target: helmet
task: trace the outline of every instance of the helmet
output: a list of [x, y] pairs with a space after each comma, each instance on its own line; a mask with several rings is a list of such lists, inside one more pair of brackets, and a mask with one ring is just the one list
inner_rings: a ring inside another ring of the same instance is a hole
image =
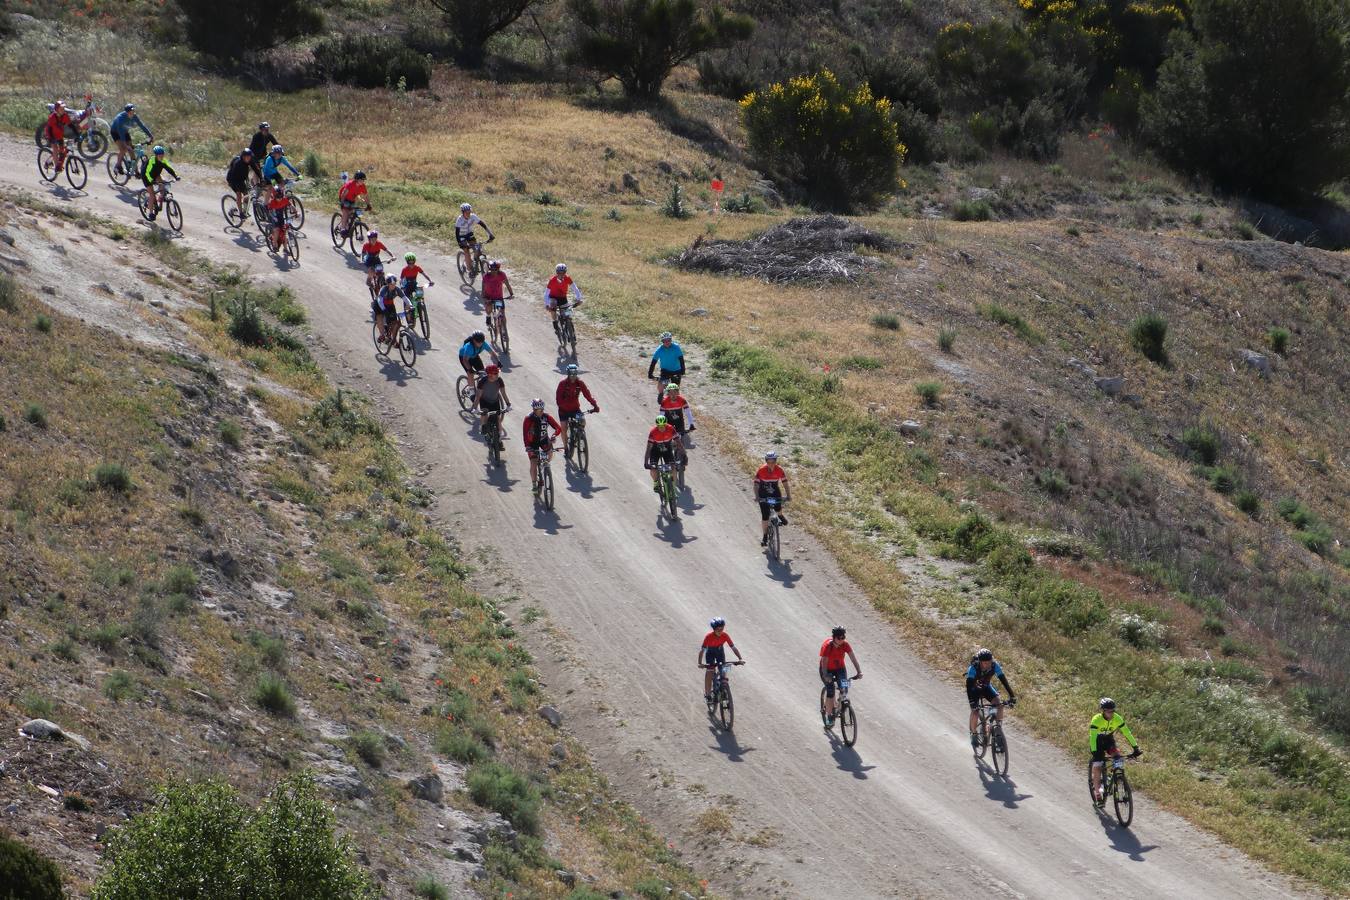
[[467, 202], [463, 202], [460, 206], [461, 212], [467, 212], [472, 209], [471, 204]]
[[1103, 710], [1114, 709], [1116, 705], [1115, 701], [1109, 697], [1102, 697], [1099, 702], [1099, 708]]
[[135, 105], [131, 103], [127, 103], [124, 107], [124, 112], [131, 112], [135, 110]]
[[366, 174], [364, 170], [357, 170], [355, 173], [354, 178], [358, 180], [362, 180], [366, 179]]
[[65, 109], [65, 104], [63, 100], [58, 99], [54, 104], [54, 109]]
[[536, 398], [532, 400], [531, 405], [532, 409], [537, 410], [543, 410], [545, 407], [545, 403], [541, 398]]
[[489, 364], [485, 370], [487, 374], [500, 374], [500, 367], [496, 364]]
[[655, 418], [655, 424], [658, 426], [662, 426], [666, 425], [668, 420], [664, 415], [660, 415]]
[[485, 335], [483, 331], [479, 330], [476, 330], [471, 334], [470, 339], [474, 341], [481, 341], [485, 340]]
[[717, 616], [710, 620], [709, 625], [712, 628], [725, 627], [726, 621], [722, 616]]
[[253, 154], [251, 147], [244, 147], [240, 152], [239, 156], [252, 156]]
[[489, 270], [495, 270], [500, 269], [501, 264], [499, 260], [493, 260], [489, 261]]
[[386, 282], [390, 284], [396, 283], [397, 279], [396, 275], [391, 274], [386, 276]]
[[679, 388], [678, 384], [672, 383], [668, 384], [664, 390], [664, 393], [669, 394], [678, 394]]
[[154, 155], [164, 155], [166, 151], [164, 145], [156, 145], [153, 149]]
[[835, 625], [832, 629], [832, 637], [841, 638], [845, 636], [847, 630], [842, 626]]
[[270, 152], [272, 154], [284, 154], [284, 150], [282, 146], [278, 144], [275, 144], [271, 147]]
[[777, 460], [778, 454], [773, 450], [768, 450], [764, 455], [764, 459], [771, 462]]
[[660, 341], [673, 340], [673, 336], [671, 332], [665, 330], [660, 336]]
[[555, 267], [555, 271], [558, 273], [563, 273], [567, 271], [567, 267], [566, 263], [559, 262]]
[[265, 121], [260, 122], [258, 128], [261, 130], [268, 130], [270, 127], [269, 123]]
[[566, 368], [566, 374], [571, 375], [577, 374], [579, 370], [577, 364], [568, 364]]
[[406, 262], [414, 262], [416, 259], [415, 253], [409, 252], [404, 254], [404, 258]]
[[975, 655], [978, 661], [993, 661], [993, 654], [988, 648], [980, 648]]
[[370, 238], [375, 238], [379, 236], [379, 231], [375, 229], [368, 230], [367, 236]]

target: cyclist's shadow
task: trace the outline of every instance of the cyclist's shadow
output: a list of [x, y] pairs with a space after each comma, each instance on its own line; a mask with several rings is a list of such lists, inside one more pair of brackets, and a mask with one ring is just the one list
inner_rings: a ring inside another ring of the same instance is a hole
[[988, 798], [1001, 803], [1008, 809], [1017, 809], [1019, 801], [1032, 798], [1034, 795], [1018, 793], [1017, 787], [1010, 777], [999, 775], [982, 760], [972, 757], [975, 761], [977, 770]]
[[241, 229], [235, 229], [230, 226], [226, 226], [225, 230], [227, 234], [231, 231], [235, 231], [236, 233], [232, 240], [238, 246], [251, 252], [259, 252], [264, 246], [263, 238], [254, 236], [254, 232]]
[[1145, 861], [1144, 854], [1158, 848], [1159, 845], [1143, 845], [1135, 834], [1128, 828], [1120, 826], [1110, 814], [1100, 809], [1096, 811], [1102, 822], [1103, 828], [1106, 835], [1111, 841], [1112, 849], [1127, 856], [1132, 861], [1141, 862]]
[[499, 491], [505, 493], [520, 481], [511, 477], [505, 464], [498, 465], [486, 464], [484, 482], [494, 487]]
[[[392, 359], [384, 358], [381, 361], [380, 371], [388, 381], [402, 387], [407, 386], [410, 373], [413, 380], [420, 377], [415, 368], [404, 367], [400, 362]], [[381, 359], [378, 353], [376, 359]]]
[[742, 762], [746, 753], [755, 752], [756, 748], [752, 747], [742, 747], [733, 731], [727, 731], [714, 724], [710, 724], [709, 729], [716, 742], [712, 748], [724, 754], [729, 762]]
[[484, 309], [481, 296], [473, 286], [469, 285], [461, 285], [460, 290], [464, 296], [463, 307], [466, 311], [473, 313], [484, 314]]
[[791, 560], [774, 560], [770, 559], [768, 563], [769, 571], [764, 576], [781, 583], [786, 588], [790, 589], [795, 588], [796, 583], [803, 577], [802, 573], [793, 572], [791, 568]]
[[587, 472], [582, 472], [571, 464], [565, 464], [565, 476], [569, 491], [576, 493], [583, 499], [588, 499], [596, 493], [610, 489], [605, 486], [595, 486], [591, 475]]
[[534, 527], [548, 534], [555, 535], [561, 531], [570, 529], [575, 526], [561, 524], [556, 510], [547, 510], [539, 500], [535, 498], [534, 505]]
[[832, 755], [838, 768], [853, 775], [855, 779], [864, 780], [868, 777], [866, 773], [876, 766], [864, 765], [860, 756], [854, 748], [847, 746], [839, 736], [832, 731], [826, 731], [831, 745]]
[[677, 503], [681, 513], [691, 515], [702, 509], [704, 505], [695, 501], [692, 487], [687, 484], [678, 491], [677, 499]]
[[686, 544], [698, 540], [697, 536], [686, 536], [683, 530], [683, 524], [681, 519], [668, 519], [662, 514], [658, 513], [654, 536], [670, 545], [672, 549], [679, 549]]

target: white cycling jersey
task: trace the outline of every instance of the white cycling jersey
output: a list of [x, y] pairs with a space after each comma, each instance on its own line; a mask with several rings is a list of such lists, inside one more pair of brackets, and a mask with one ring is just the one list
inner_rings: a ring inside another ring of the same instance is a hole
[[457, 237], [466, 237], [471, 235], [475, 226], [484, 224], [480, 217], [476, 213], [472, 213], [468, 216], [460, 215], [454, 222], [455, 233]]

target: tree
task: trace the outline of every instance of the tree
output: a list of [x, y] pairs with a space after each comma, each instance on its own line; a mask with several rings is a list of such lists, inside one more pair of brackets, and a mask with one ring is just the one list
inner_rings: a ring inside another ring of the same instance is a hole
[[24, 844], [0, 831], [0, 898], [11, 898], [27, 900], [62, 900], [64, 894], [58, 869], [55, 864]]
[[306, 0], [233, 0], [229, 3], [218, 0], [176, 0], [186, 18], [187, 37], [194, 47], [221, 60], [239, 59], [251, 52], [268, 49], [282, 42], [318, 31], [324, 21], [316, 5]]
[[743, 15], [730, 14], [717, 5], [703, 10], [692, 0], [568, 0], [568, 8], [576, 24], [575, 44], [569, 56], [575, 62], [619, 80], [627, 97], [646, 100], [658, 98], [664, 82], [672, 69], [700, 52], [728, 46], [749, 37], [753, 30], [753, 20]]
[[534, 5], [538, 0], [426, 0], [443, 13], [446, 25], [451, 34], [454, 60], [462, 67], [477, 68], [482, 66], [488, 40], [514, 23]]
[[875, 98], [867, 84], [848, 89], [827, 69], [814, 75], [795, 78], [749, 95], [741, 103], [742, 119], [749, 137], [749, 147], [759, 167], [781, 182], [798, 187], [813, 208], [847, 212], [872, 203], [896, 188], [906, 149], [900, 142], [890, 100]]

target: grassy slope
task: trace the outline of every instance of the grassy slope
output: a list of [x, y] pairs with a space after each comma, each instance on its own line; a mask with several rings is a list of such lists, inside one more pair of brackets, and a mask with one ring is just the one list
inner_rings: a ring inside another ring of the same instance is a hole
[[[1319, 619], [1343, 614], [1345, 574], [1301, 549], [1271, 510], [1276, 498], [1295, 495], [1345, 534], [1344, 425], [1327, 412], [1345, 404], [1335, 373], [1346, 370], [1344, 318], [1334, 312], [1345, 285], [1344, 258], [1269, 244], [1228, 241], [1237, 232], [1229, 210], [1101, 141], [1071, 140], [1060, 167], [997, 163], [940, 175], [916, 173], [911, 190], [870, 223], [907, 241], [878, 276], [848, 288], [777, 287], [672, 271], [660, 259], [701, 233], [745, 236], [779, 217], [741, 216], [678, 222], [650, 206], [669, 182], [658, 161], [692, 177], [717, 168], [735, 193], [752, 175], [656, 125], [648, 114], [625, 115], [575, 103], [555, 88], [495, 85], [440, 72], [432, 95], [413, 98], [330, 89], [286, 97], [253, 96], [213, 81], [209, 89], [230, 99], [214, 117], [180, 106], [190, 153], [210, 153], [203, 135], [244, 133], [257, 115], [285, 123], [287, 143], [313, 142], [333, 168], [369, 167], [381, 223], [443, 236], [458, 198], [468, 195], [497, 227], [508, 266], [540, 272], [567, 258], [591, 299], [591, 314], [635, 335], [671, 327], [706, 348], [723, 341], [718, 371], [747, 376], [752, 388], [787, 404], [833, 438], [832, 462], [809, 483], [845, 485], [849, 492], [812, 491], [819, 531], [878, 604], [894, 613], [940, 665], [951, 665], [972, 641], [995, 641], [1033, 691], [1023, 715], [1041, 734], [1074, 748], [1095, 696], [1121, 693], [1158, 760], [1138, 775], [1165, 803], [1274, 864], [1338, 890], [1350, 883], [1343, 753], [1320, 745], [1283, 681], [1290, 653], [1250, 623], [1268, 623], [1273, 605], [1263, 600], [1243, 608], [1204, 599], [1217, 583], [1195, 580], [1204, 565], [1305, 576], [1304, 594], [1320, 598], [1283, 615], [1294, 634], [1320, 634]], [[1136, 570], [1111, 562], [1041, 557], [1032, 579], [1005, 565], [971, 570], [963, 583], [896, 593], [897, 573], [884, 554], [934, 550], [980, 562], [999, 540], [963, 544], [957, 536], [965, 499], [1016, 526], [1129, 536], [1157, 550], [1158, 564]], [[1200, 418], [1219, 422], [1227, 443], [1224, 456], [1265, 501], [1260, 519], [1249, 520], [1197, 479], [1171, 440]], [[919, 223], [899, 215], [931, 203], [950, 205], [974, 185], [996, 190], [995, 209], [1029, 218], [1010, 224]], [[1036, 597], [1064, 593], [1108, 610], [1112, 627], [1069, 641]], [[1153, 309], [1171, 321], [1173, 369], [1159, 369], [1130, 350], [1125, 331], [1134, 316]], [[1259, 346], [1273, 323], [1296, 330], [1291, 353], [1266, 383], [1233, 364], [1238, 347]], [[737, 135], [732, 105], [680, 92], [674, 101], [732, 143]], [[1131, 402], [1109, 402], [1062, 363], [1074, 355], [1105, 375], [1126, 374]], [[1125, 613], [1156, 623], [1157, 646], [1131, 647], [1115, 634]], [[508, 172], [567, 201], [551, 207], [503, 191]], [[1029, 342], [978, 311], [992, 299], [1031, 324]], [[446, 130], [431, 125], [486, 99], [494, 114]], [[939, 380], [946, 388], [937, 410], [923, 409], [911, 384]], [[1069, 492], [1054, 500], [1036, 482], [1049, 469], [1063, 473]], [[927, 426], [914, 441], [898, 440], [891, 425], [912, 415]], [[644, 197], [607, 190], [625, 170], [641, 179]], [[381, 151], [365, 136], [401, 122], [391, 149]], [[941, 326], [958, 332], [954, 357], [934, 349]], [[873, 328], [868, 321], [876, 312], [897, 314], [899, 331]], [[335, 128], [333, 110], [356, 109], [356, 127]], [[1100, 593], [1064, 587], [1065, 576]], [[389, 172], [414, 181], [388, 184]]]
[[[419, 876], [439, 873], [441, 813], [411, 798], [401, 783], [449, 757], [495, 759], [522, 773], [542, 795], [540, 839], [488, 848], [489, 892], [563, 896], [556, 868], [576, 869], [607, 890], [660, 883], [698, 892], [697, 884], [632, 810], [615, 801], [573, 746], [559, 759], [556, 733], [533, 712], [544, 699], [514, 630], [489, 600], [468, 591], [454, 550], [424, 516], [425, 495], [409, 480], [398, 451], [348, 394], [343, 415], [304, 351], [241, 350], [201, 305], [183, 315], [202, 356], [188, 358], [139, 346], [48, 311], [50, 331], [37, 330], [37, 300], [17, 293], [17, 308], [0, 310], [0, 407], [6, 423], [0, 477], [7, 488], [0, 518], [0, 551], [7, 563], [0, 650], [8, 675], [0, 704], [7, 719], [44, 715], [94, 741], [89, 755], [59, 751], [54, 761], [19, 753], [13, 728], [3, 737], [12, 783], [26, 785], [19, 823], [40, 848], [60, 860], [74, 888], [85, 887], [96, 871], [97, 843], [79, 838], [139, 807], [157, 780], [218, 775], [256, 795], [292, 768], [349, 762], [374, 794], [364, 805], [340, 804], [339, 815], [367, 865], [391, 872], [386, 889], [402, 896]], [[163, 273], [180, 290], [246, 287], [167, 245], [123, 244], [118, 256]], [[255, 686], [266, 675], [281, 677], [299, 708], [294, 716], [268, 714], [255, 702]], [[93, 473], [108, 461], [124, 466], [132, 486], [126, 493], [99, 487]], [[198, 558], [203, 549], [232, 551], [243, 572], [232, 579]], [[224, 380], [236, 363], [257, 373], [244, 393]], [[49, 803], [34, 786], [42, 782], [84, 802]], [[468, 795], [458, 790], [446, 802], [473, 809]], [[27, 420], [30, 404], [43, 410], [43, 426]], [[43, 225], [60, 242], [75, 229]], [[280, 595], [249, 590], [250, 581], [270, 584]], [[254, 294], [279, 312], [286, 301]]]

